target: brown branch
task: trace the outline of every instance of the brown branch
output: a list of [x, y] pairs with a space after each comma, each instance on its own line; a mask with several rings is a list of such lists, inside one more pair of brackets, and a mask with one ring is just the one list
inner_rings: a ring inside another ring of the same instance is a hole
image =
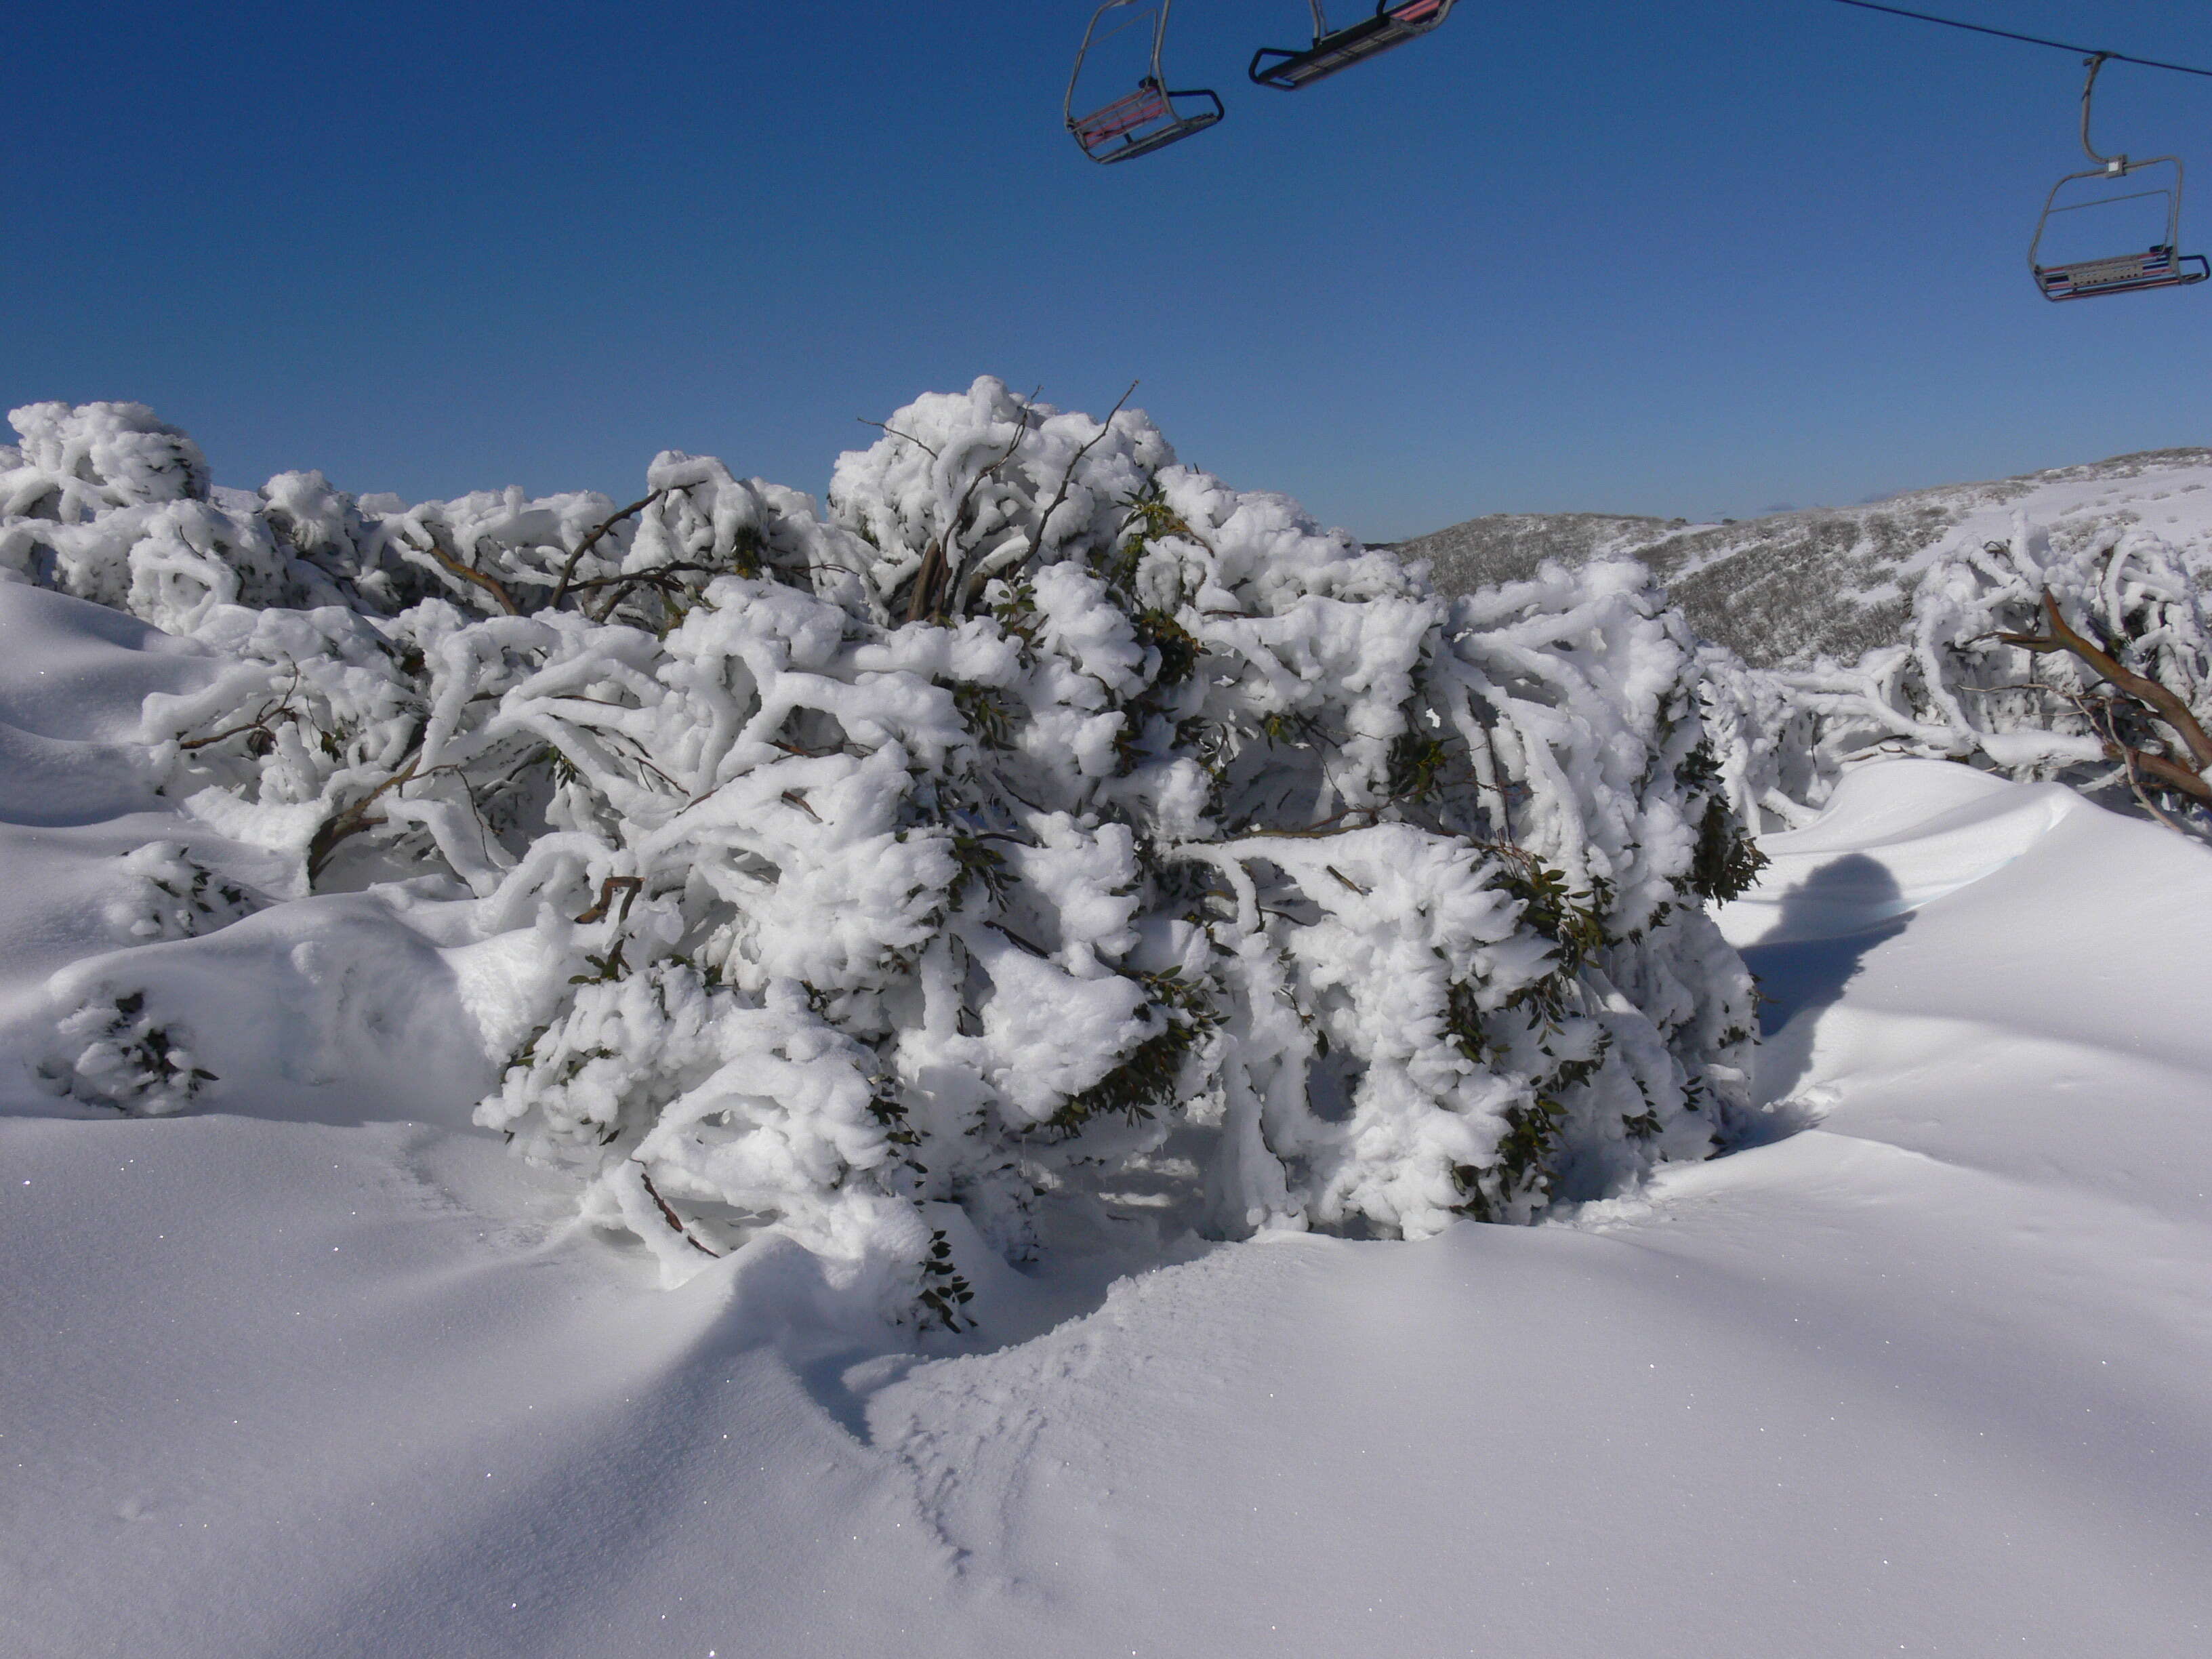
[[435, 526], [424, 526], [423, 529], [430, 542], [429, 548], [415, 547], [411, 542], [406, 544], [418, 552], [425, 552], [452, 575], [475, 586], [489, 594], [507, 615], [520, 615], [520, 611], [505, 586], [495, 578], [465, 563], [441, 545]]
[[667, 1224], [695, 1249], [711, 1257], [720, 1259], [720, 1254], [704, 1244], [688, 1230], [665, 1199], [660, 1195], [640, 1162], [641, 1181], [646, 1192], [653, 1200]]
[[941, 459], [939, 452], [933, 447], [909, 434], [891, 428], [884, 422], [869, 420], [865, 417], [855, 417], [860, 423], [876, 428], [893, 436], [915, 444], [935, 459]]
[[1065, 501], [1075, 471], [1085, 456], [1108, 434], [1112, 419], [1123, 407], [1141, 382], [1134, 379], [1109, 410], [1097, 434], [1079, 449], [1066, 470], [1052, 503], [1037, 520], [1023, 563], [1033, 561], [1041, 550], [1042, 540], [1050, 517]]
[[986, 921], [984, 925], [999, 933], [1018, 948], [1033, 957], [1049, 960], [1051, 954], [1040, 946], [996, 921]]
[[872, 751], [849, 750], [842, 744], [817, 749], [810, 749], [777, 738], [769, 738], [769, 746], [795, 757], [815, 758], [848, 753], [865, 753]]
[[405, 784], [414, 775], [422, 759], [418, 751], [401, 770], [392, 775], [357, 801], [325, 821], [312, 839], [308, 848], [307, 870], [310, 884], [321, 872], [338, 844], [353, 835], [386, 822], [382, 817], [369, 816], [368, 809], [384, 793]]
[[922, 620], [934, 612], [946, 568], [941, 539], [932, 539], [915, 575], [904, 620], [908, 623]]
[[[965, 551], [957, 548], [956, 539], [972, 522], [973, 496], [983, 481], [994, 477], [1018, 450], [1028, 434], [1027, 418], [1041, 386], [1020, 406], [1016, 433], [996, 459], [970, 477], [955, 507], [949, 523], [939, 541], [939, 556], [946, 568], [945, 577], [949, 579], [953, 554]], [[933, 602], [927, 615], [934, 620], [939, 607]], [[919, 574], [917, 577], [917, 599], [921, 592]]]
[[584, 556], [618, 523], [644, 510], [669, 492], [663, 489], [653, 491], [646, 497], [621, 509], [594, 527], [569, 555], [562, 568], [557, 584], [544, 608], [557, 609], [570, 588], [572, 576]]
[[2101, 729], [2106, 757], [2120, 759], [2131, 792], [2148, 814], [2176, 833], [2185, 833], [2173, 819], [2157, 806], [2142, 784], [2136, 763], [2144, 757], [2142, 753], [2120, 741], [2108, 699], [2101, 706], [2078, 694], [2068, 693], [2069, 697], [2093, 727]]
[[[1309, 839], [1325, 838], [1357, 832], [1374, 827], [1379, 822], [1377, 809], [1354, 805], [1316, 825], [1296, 829], [1249, 828], [1237, 832], [1228, 839], [1265, 838]], [[1364, 815], [1370, 821], [1365, 823], [1350, 823], [1340, 822], [1356, 813]]]
[[181, 750], [192, 751], [215, 744], [242, 733], [251, 732], [267, 732], [270, 711], [265, 710], [252, 721], [221, 731], [205, 737], [179, 741], [179, 746]]
[[2169, 758], [2121, 745], [2124, 751], [2124, 756], [2143, 770], [2176, 789], [2209, 805], [2212, 805], [2212, 785], [2203, 775]]
[[2132, 760], [2132, 750], [2123, 757], [2130, 791], [2147, 813], [2164, 826], [2178, 833], [2187, 833], [2174, 820], [2154, 803], [2142, 785]]
[[[2047, 636], [2000, 632], [1993, 636], [2000, 641], [2036, 653], [2063, 650], [2075, 656], [2123, 693], [2148, 707], [2180, 736], [2196, 763], [2197, 774], [2212, 767], [2212, 738], [2181, 697], [2158, 682], [2129, 669], [2066, 623], [2048, 589], [2042, 593], [2042, 605], [2051, 629]], [[2193, 793], [2208, 788], [2202, 776], [2191, 773], [2197, 787]]]
[[2098, 701], [2070, 691], [2065, 694], [2101, 739], [2106, 758], [2122, 762], [2132, 792], [2147, 811], [2169, 827], [2179, 829], [2167, 816], [2150, 802], [2138, 779], [2138, 769], [2164, 781], [2169, 787], [2212, 805], [2212, 783], [2172, 760], [2128, 744], [2121, 739], [2112, 714], [2111, 699]]
[[678, 577], [686, 574], [730, 574], [727, 569], [695, 561], [678, 561], [646, 569], [574, 584], [571, 591], [583, 592], [606, 586], [611, 590], [596, 611], [585, 612], [594, 622], [605, 622], [637, 586], [653, 586], [665, 596], [682, 591]]
[[576, 923], [587, 925], [604, 920], [609, 913], [614, 893], [619, 890], [623, 895], [620, 915], [616, 919], [617, 927], [625, 922], [632, 904], [642, 889], [641, 878], [635, 876], [610, 876], [604, 881], [598, 902], [574, 919]]
[[202, 738], [179, 740], [179, 748], [189, 753], [246, 732], [258, 731], [270, 734], [270, 722], [280, 715], [288, 715], [296, 720], [300, 716], [290, 707], [290, 696], [297, 690], [302, 675], [299, 664], [294, 663], [291, 680], [284, 691], [264, 704], [251, 720]]

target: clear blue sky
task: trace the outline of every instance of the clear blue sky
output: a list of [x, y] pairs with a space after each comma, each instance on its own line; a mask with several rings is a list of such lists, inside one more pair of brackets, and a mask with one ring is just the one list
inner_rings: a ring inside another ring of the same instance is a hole
[[[679, 447], [819, 494], [834, 457], [912, 394], [989, 374], [1101, 413], [1130, 379], [1182, 457], [1248, 487], [1281, 488], [1370, 538], [1414, 533], [1485, 511], [1581, 508], [1738, 516], [2212, 438], [2212, 288], [2051, 307], [2033, 292], [2023, 255], [2043, 191], [2072, 166], [2079, 65], [2071, 57], [1803, 0], [1469, 0], [1431, 38], [1297, 95], [1244, 82], [1250, 48], [1300, 39], [1304, 0], [1178, 0], [1170, 78], [1218, 87], [1231, 111], [1221, 127], [1152, 158], [1106, 169], [1085, 162], [1059, 124], [1085, 0], [843, 0], [838, 4], [29, 4], [10, 18], [0, 198], [0, 399], [137, 398], [194, 432], [228, 483], [319, 465], [343, 487], [422, 496], [504, 484], [632, 492], [656, 449]], [[2212, 64], [2212, 11], [2197, 0], [1929, 0], [1928, 10]], [[2178, 149], [2199, 167], [2194, 246], [2212, 244], [2212, 82], [2116, 64], [2100, 82], [2100, 138], [2140, 154]]]

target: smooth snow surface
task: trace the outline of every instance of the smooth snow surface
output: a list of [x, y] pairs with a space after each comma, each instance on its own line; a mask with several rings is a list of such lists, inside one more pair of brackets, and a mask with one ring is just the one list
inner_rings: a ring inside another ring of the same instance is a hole
[[[1894, 761], [1852, 771], [1811, 827], [1771, 839], [1767, 884], [1722, 916], [1776, 995], [1761, 1063], [1771, 1139], [1535, 1228], [1460, 1226], [1415, 1245], [1293, 1237], [1206, 1248], [1118, 1279], [1110, 1250], [978, 1285], [984, 1328], [918, 1356], [823, 1292], [816, 1258], [768, 1238], [665, 1292], [647, 1256], [576, 1232], [574, 1190], [467, 1126], [465, 973], [365, 894], [279, 907], [232, 926], [297, 929], [289, 957], [221, 948], [229, 930], [144, 947], [199, 988], [196, 1026], [293, 1017], [346, 1039], [216, 1109], [118, 1120], [25, 1091], [0, 1115], [0, 1654], [31, 1656], [850, 1656], [2200, 1654], [2212, 1645], [2212, 857], [2166, 832], [1941, 762]], [[3, 1006], [21, 1004], [60, 965], [106, 949], [98, 895], [122, 852], [205, 834], [134, 780], [102, 711], [191, 685], [202, 664], [123, 619], [13, 587], [0, 682]], [[354, 930], [347, 959], [386, 964], [337, 984], [318, 977], [319, 928]]]

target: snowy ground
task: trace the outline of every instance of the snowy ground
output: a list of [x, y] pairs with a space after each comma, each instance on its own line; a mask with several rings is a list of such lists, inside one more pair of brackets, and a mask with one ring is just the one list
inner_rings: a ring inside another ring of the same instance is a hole
[[[1766, 884], [1724, 918], [1778, 997], [1761, 1084], [1778, 1105], [1771, 1143], [1667, 1175], [1645, 1193], [1531, 1230], [1464, 1225], [1420, 1245], [1291, 1237], [1206, 1249], [1118, 1279], [1110, 1258], [1064, 1259], [1049, 1279], [981, 1286], [997, 1324], [920, 1358], [828, 1317], [809, 1257], [757, 1246], [664, 1293], [648, 1261], [567, 1226], [572, 1195], [466, 1123], [483, 1079], [459, 1075], [441, 952], [364, 954], [361, 939], [404, 933], [367, 896], [309, 901], [234, 925], [299, 933], [281, 983], [211, 939], [154, 947], [200, 964], [205, 1007], [341, 1031], [241, 1109], [132, 1121], [69, 1115], [26, 1085], [1, 1103], [0, 1654], [32, 1656], [1104, 1655], [2188, 1655], [2212, 1647], [2212, 1022], [2203, 1018], [2212, 860], [2167, 833], [1944, 763], [1896, 761], [1853, 773], [1819, 824], [1772, 839]], [[205, 667], [119, 615], [15, 586], [0, 590], [0, 1016], [14, 1017], [57, 968], [116, 945], [88, 897], [119, 851], [190, 832], [112, 745], [145, 691], [185, 686]], [[314, 947], [327, 928], [383, 969], [332, 991]]]

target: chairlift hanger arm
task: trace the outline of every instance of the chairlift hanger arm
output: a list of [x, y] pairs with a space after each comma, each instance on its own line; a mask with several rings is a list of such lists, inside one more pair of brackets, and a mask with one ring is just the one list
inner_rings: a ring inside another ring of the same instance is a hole
[[[1085, 60], [1095, 42], [1099, 23], [1108, 11], [1138, 3], [1138, 0], [1104, 0], [1093, 13], [1085, 32], [1071, 75], [1064, 102], [1064, 114], [1072, 126], [1074, 122], [1073, 100]], [[1167, 17], [1173, 0], [1162, 0], [1155, 18], [1149, 61], [1150, 71], [1147, 79], [1156, 82], [1160, 80], [1160, 58]], [[1125, 22], [1111, 33], [1118, 33], [1129, 26]]]
[[2123, 177], [2130, 169], [2128, 159], [2124, 153], [2106, 157], [2097, 151], [2091, 142], [2090, 129], [2093, 91], [2095, 81], [2103, 64], [2112, 55], [2098, 52], [2085, 60], [2087, 73], [2081, 99], [2081, 142], [2085, 153], [2109, 173]]

